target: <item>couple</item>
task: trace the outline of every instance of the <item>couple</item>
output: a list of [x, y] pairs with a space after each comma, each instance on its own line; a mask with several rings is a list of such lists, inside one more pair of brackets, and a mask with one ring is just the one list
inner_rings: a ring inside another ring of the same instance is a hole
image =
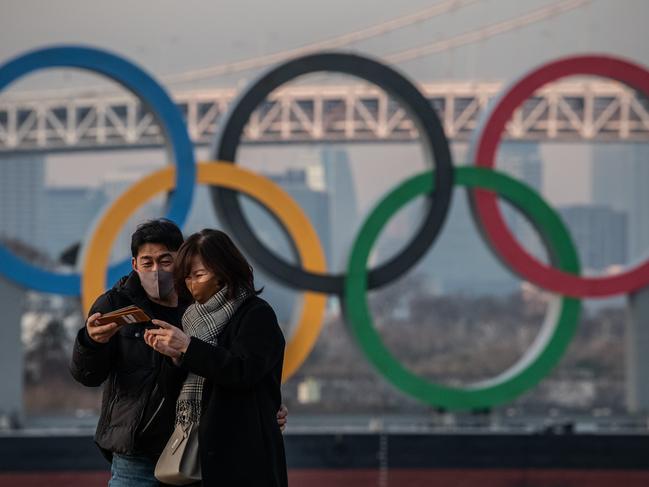
[[[103, 454], [112, 461], [110, 487], [158, 486], [153, 469], [176, 424], [199, 422], [198, 443], [203, 486], [287, 486], [287, 474], [282, 433], [288, 412], [281, 402], [280, 385], [285, 342], [274, 312], [254, 288], [252, 268], [227, 235], [217, 230], [204, 230], [190, 236], [184, 243], [181, 231], [170, 221], [161, 219], [147, 222], [138, 227], [131, 240], [133, 271], [95, 301], [85, 327], [78, 332], [73, 351], [71, 372], [75, 379], [86, 386], [104, 385], [101, 413], [95, 439]], [[100, 325], [95, 322], [101, 315], [129, 305], [137, 305], [153, 318], [150, 324]]]

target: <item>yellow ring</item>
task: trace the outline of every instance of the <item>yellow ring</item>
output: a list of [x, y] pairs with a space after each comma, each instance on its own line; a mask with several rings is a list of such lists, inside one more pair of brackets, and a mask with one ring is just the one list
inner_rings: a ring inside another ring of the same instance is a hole
[[[217, 185], [247, 194], [266, 206], [284, 225], [295, 244], [305, 270], [324, 273], [326, 269], [325, 255], [317, 235], [308, 218], [294, 200], [275, 183], [240, 167], [229, 163], [202, 162], [197, 164], [197, 183]], [[88, 313], [95, 299], [105, 291], [106, 274], [113, 245], [119, 233], [121, 225], [131, 217], [136, 210], [156, 194], [174, 189], [175, 182], [175, 167], [171, 166], [155, 172], [136, 183], [117, 198], [100, 218], [90, 239], [83, 258], [81, 280], [81, 297], [84, 310]], [[284, 383], [294, 374], [310, 353], [321, 331], [327, 297], [323, 293], [305, 292], [301, 315], [298, 325], [287, 344], [282, 379]]]

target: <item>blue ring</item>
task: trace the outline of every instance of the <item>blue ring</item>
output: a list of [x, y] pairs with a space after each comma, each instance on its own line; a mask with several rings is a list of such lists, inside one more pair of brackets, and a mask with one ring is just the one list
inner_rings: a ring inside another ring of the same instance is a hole
[[[132, 92], [152, 113], [167, 136], [177, 170], [175, 190], [171, 193], [166, 217], [182, 227], [190, 209], [193, 195], [196, 170], [193, 147], [181, 113], [166, 91], [149, 75], [134, 64], [109, 52], [93, 48], [77, 46], [59, 46], [32, 51], [17, 57], [0, 66], [0, 92], [18, 78], [31, 72], [45, 68], [58, 67], [68, 67], [79, 68], [101, 74], [117, 82]], [[14, 255], [0, 244], [0, 273], [20, 285], [42, 292], [79, 296], [81, 277], [78, 273], [72, 274], [63, 274], [44, 270], [28, 263]], [[132, 267], [128, 259], [110, 267], [107, 279], [110, 284], [129, 272]]]

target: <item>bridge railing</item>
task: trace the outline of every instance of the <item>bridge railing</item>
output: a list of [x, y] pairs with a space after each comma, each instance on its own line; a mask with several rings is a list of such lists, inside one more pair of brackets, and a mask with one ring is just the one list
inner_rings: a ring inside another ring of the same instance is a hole
[[[418, 132], [408, 115], [396, 101], [374, 86], [363, 84], [293, 86], [275, 91], [253, 114], [245, 132], [245, 143], [260, 143], [336, 141], [410, 141], [418, 139]], [[125, 93], [120, 95], [64, 97], [23, 100], [0, 96], [0, 152], [114, 149], [157, 146], [163, 143], [161, 130], [153, 116], [133, 97]], [[585, 140], [612, 141], [649, 141], [649, 99], [616, 82], [585, 80], [554, 83], [540, 90], [516, 112], [507, 127], [506, 138], [518, 140], [566, 141]], [[421, 85], [421, 90], [437, 110], [449, 139], [466, 141], [474, 130], [481, 111], [503, 89], [500, 83], [447, 82]], [[210, 144], [217, 129], [219, 121], [236, 95], [234, 89], [210, 89], [174, 93], [174, 97], [185, 118], [191, 138], [198, 145]]]

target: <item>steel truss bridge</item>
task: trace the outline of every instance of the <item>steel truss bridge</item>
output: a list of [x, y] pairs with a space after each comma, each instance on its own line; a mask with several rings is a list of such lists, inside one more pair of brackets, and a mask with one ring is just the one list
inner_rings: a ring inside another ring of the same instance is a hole
[[[252, 115], [244, 135], [244, 143], [286, 143], [415, 141], [418, 137], [417, 129], [399, 103], [380, 89], [368, 84], [291, 86], [275, 91]], [[132, 95], [125, 93], [121, 95], [69, 96], [27, 100], [0, 98], [0, 153], [13, 153], [40, 151], [109, 150], [160, 146], [165, 142], [159, 126], [150, 112]], [[626, 86], [610, 81], [585, 80], [553, 83], [540, 90], [515, 113], [507, 127], [508, 140], [540, 141], [649, 141], [649, 100]], [[504, 87], [499, 83], [465, 82], [420, 84], [421, 91], [436, 109], [449, 139], [463, 141], [470, 137], [483, 110]], [[206, 145], [212, 142], [220, 121], [237, 94], [232, 88], [176, 92], [173, 96], [185, 118], [190, 136], [196, 145]]]

